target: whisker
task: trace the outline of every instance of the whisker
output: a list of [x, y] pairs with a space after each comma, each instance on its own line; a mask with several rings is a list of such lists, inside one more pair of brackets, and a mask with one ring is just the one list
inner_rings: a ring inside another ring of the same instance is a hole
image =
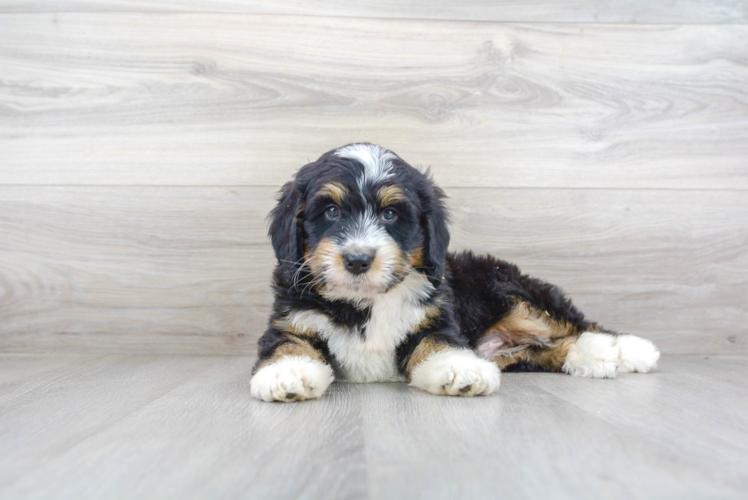
[[324, 279], [321, 277], [317, 277], [306, 285], [304, 289], [301, 292], [302, 297], [303, 295], [307, 290], [308, 289], [321, 282]]

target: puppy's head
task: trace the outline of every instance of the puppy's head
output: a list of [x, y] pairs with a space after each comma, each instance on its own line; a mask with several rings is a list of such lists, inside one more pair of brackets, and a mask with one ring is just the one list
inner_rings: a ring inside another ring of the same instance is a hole
[[444, 258], [449, 241], [443, 191], [434, 185], [430, 177], [409, 165], [392, 152], [372, 144], [360, 143], [346, 146], [326, 153], [316, 161], [301, 168], [293, 180], [283, 185], [278, 204], [270, 215], [270, 236], [282, 273], [290, 285], [312, 287], [328, 298], [347, 299], [368, 298], [387, 291], [402, 281], [412, 272], [420, 273], [435, 287], [439, 287], [444, 270]]

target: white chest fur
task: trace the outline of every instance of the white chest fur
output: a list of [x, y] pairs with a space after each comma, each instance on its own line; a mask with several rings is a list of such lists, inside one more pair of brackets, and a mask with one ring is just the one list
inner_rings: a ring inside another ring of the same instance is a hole
[[397, 381], [405, 379], [398, 371], [395, 350], [405, 339], [410, 332], [425, 319], [426, 311], [420, 302], [433, 288], [422, 276], [411, 274], [401, 283], [386, 293], [377, 295], [370, 299], [371, 313], [370, 319], [364, 326], [364, 335], [357, 329], [344, 328], [333, 324], [327, 316], [319, 312], [307, 311], [291, 314], [289, 319], [295, 326], [312, 329], [327, 342], [330, 351], [338, 362], [340, 374], [347, 380], [357, 382], [372, 382]]

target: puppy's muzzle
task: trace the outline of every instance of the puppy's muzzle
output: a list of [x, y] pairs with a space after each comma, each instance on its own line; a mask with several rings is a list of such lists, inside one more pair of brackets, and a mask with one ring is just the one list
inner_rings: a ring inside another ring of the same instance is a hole
[[355, 275], [359, 275], [367, 272], [371, 268], [374, 258], [373, 254], [363, 253], [347, 253], [344, 257], [344, 265], [347, 271]]

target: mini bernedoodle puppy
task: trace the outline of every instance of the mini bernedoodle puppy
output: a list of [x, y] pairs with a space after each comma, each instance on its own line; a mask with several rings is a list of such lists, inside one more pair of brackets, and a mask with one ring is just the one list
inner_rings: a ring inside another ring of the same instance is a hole
[[274, 305], [268, 328], [259, 341], [259, 356], [250, 386], [252, 396], [265, 401], [293, 401], [319, 398], [335, 378], [357, 382], [407, 381], [413, 386], [437, 395], [466, 396], [487, 395], [499, 389], [500, 371], [550, 371], [585, 377], [612, 378], [619, 372], [650, 372], [661, 355], [651, 341], [635, 336], [618, 334], [589, 321], [556, 286], [522, 274], [515, 265], [490, 256], [447, 252], [449, 238], [443, 191], [434, 184], [429, 174], [415, 169], [391, 151], [369, 143], [357, 143], [333, 150], [301, 168], [293, 180], [283, 186], [277, 207], [271, 212], [269, 233], [278, 261], [274, 274]]

